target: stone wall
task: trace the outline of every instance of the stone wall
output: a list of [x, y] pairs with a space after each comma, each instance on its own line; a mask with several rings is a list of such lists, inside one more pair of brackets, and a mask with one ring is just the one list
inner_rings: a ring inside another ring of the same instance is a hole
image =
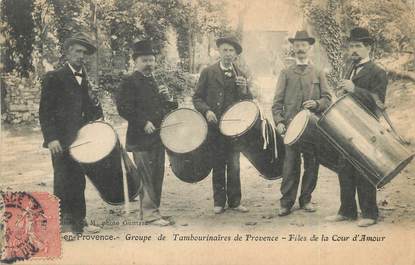
[[23, 78], [19, 78], [13, 75], [5, 75], [2, 84], [2, 94], [3, 98], [2, 102], [5, 106], [2, 106], [2, 121], [14, 124], [23, 123], [29, 123], [38, 122], [38, 112], [40, 97], [40, 80], [34, 77]]

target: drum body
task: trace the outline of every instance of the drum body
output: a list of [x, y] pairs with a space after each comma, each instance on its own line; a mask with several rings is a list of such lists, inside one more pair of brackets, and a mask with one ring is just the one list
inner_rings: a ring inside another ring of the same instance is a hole
[[386, 129], [380, 124], [376, 118], [372, 115], [350, 95], [345, 95], [332, 104], [324, 113], [317, 123], [318, 127], [335, 147], [369, 180], [371, 184], [378, 188], [383, 186], [394, 178], [413, 158], [414, 154], [412, 154]]
[[[79, 131], [76, 140], [71, 144], [70, 154], [74, 159], [80, 163], [86, 174], [98, 191], [102, 199], [107, 203], [116, 205], [124, 203], [123, 175], [120, 143], [116, 133], [110, 125], [104, 122], [96, 121], [83, 126]], [[138, 195], [138, 189], [140, 184], [139, 179], [131, 175], [127, 174], [128, 192], [130, 201]]]
[[317, 125], [319, 118], [316, 114], [308, 110], [302, 110], [292, 120], [287, 129], [284, 139], [284, 143], [290, 146], [294, 146], [302, 152], [314, 154], [320, 164], [338, 173], [339, 160], [341, 154], [331, 144], [318, 128]]
[[206, 120], [201, 114], [194, 110], [187, 108], [180, 108], [169, 113], [164, 119], [161, 124], [160, 134], [161, 140], [166, 149], [170, 162], [173, 173], [182, 181], [190, 183], [194, 183], [202, 180], [208, 176], [213, 167], [211, 153], [207, 143], [208, 127]]
[[285, 150], [282, 138], [277, 134], [275, 129], [268, 120], [262, 120], [260, 111], [257, 105], [251, 101], [242, 101], [233, 105], [225, 111], [219, 122], [219, 129], [222, 134], [231, 140], [236, 149], [242, 153], [261, 174], [262, 177], [270, 180], [277, 179], [282, 177], [282, 171], [284, 155]]

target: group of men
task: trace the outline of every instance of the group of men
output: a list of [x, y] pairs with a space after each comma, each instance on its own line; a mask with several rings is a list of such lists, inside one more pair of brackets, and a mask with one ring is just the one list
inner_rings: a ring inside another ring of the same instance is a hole
[[[54, 193], [61, 201], [62, 233], [98, 232], [99, 228], [87, 224], [85, 200], [85, 175], [80, 164], [69, 155], [68, 148], [76, 137], [78, 130], [88, 122], [103, 118], [101, 105], [91, 92], [84, 64], [86, 56], [94, 53], [97, 49], [85, 33], [77, 33], [65, 42], [66, 57], [67, 61], [61, 68], [47, 73], [43, 79], [39, 116], [44, 139], [44, 146], [50, 149], [54, 174]], [[134, 72], [126, 77], [121, 83], [116, 102], [119, 115], [128, 121], [126, 149], [133, 154], [134, 161], [143, 179], [144, 188], [143, 209], [145, 221], [158, 226], [170, 225], [171, 221], [161, 215], [159, 209], [161, 198], [165, 164], [165, 151], [160, 139], [159, 130], [163, 117], [179, 105], [168, 88], [158, 82], [153, 75], [157, 55], [150, 40], [142, 40], [132, 44]], [[220, 61], [202, 70], [193, 98], [194, 107], [205, 116], [209, 126], [209, 141], [215, 152], [212, 176], [214, 207], [214, 214], [221, 214], [227, 209], [243, 213], [250, 210], [241, 204], [240, 154], [219, 131], [218, 120], [227, 108], [237, 102], [253, 98], [245, 73], [234, 63], [243, 50], [236, 37], [223, 37], [216, 41], [220, 56]], [[291, 121], [300, 110], [305, 109], [318, 113], [323, 112], [332, 102], [324, 73], [310, 62], [309, 52], [315, 41], [306, 31], [298, 31], [294, 38], [290, 38], [297, 62], [281, 71], [276, 88], [272, 110], [277, 132], [283, 136]], [[353, 64], [352, 74], [341, 82], [337, 93], [350, 93], [372, 111], [376, 108], [373, 93], [384, 102], [387, 83], [386, 73], [369, 58], [372, 41], [367, 30], [362, 28], [354, 28], [350, 34], [348, 50]], [[284, 161], [279, 216], [289, 215], [296, 199], [300, 178], [302, 155], [304, 163], [304, 169], [299, 200], [300, 207], [309, 213], [316, 210], [311, 203], [311, 195], [316, 186], [319, 166], [318, 158], [311, 152], [304, 152], [296, 147], [286, 146], [286, 153]], [[339, 175], [341, 196], [341, 205], [338, 214], [327, 219], [331, 221], [340, 221], [358, 218], [355, 194], [357, 190], [363, 218], [359, 222], [359, 226], [368, 226], [376, 223], [378, 212], [376, 204], [376, 189], [344, 159]]]

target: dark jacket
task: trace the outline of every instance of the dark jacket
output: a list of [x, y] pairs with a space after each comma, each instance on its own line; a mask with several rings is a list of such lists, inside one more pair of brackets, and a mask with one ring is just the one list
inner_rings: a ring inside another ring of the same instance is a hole
[[[126, 147], [128, 151], [142, 151], [151, 149], [156, 144], [160, 144], [161, 142], [159, 134], [160, 133], [159, 129], [164, 116], [172, 110], [177, 108], [177, 102], [170, 102], [165, 100], [163, 96], [159, 94], [157, 86], [153, 78], [147, 78], [141, 72], [136, 71], [122, 80], [117, 98], [117, 108], [120, 116], [127, 120], [128, 124], [126, 142]], [[146, 134], [144, 130], [147, 121], [151, 121], [158, 130], [152, 134]]]
[[295, 64], [281, 71], [277, 84], [272, 109], [273, 117], [275, 124], [284, 123], [287, 127], [295, 116], [302, 108], [302, 103], [307, 100], [316, 100], [318, 104], [317, 113], [324, 111], [331, 104], [331, 96], [328, 90], [327, 82], [324, 73], [312, 65], [309, 65], [302, 71], [299, 66]]
[[80, 87], [68, 64], [58, 69], [46, 73], [42, 81], [41, 95], [39, 111], [39, 118], [44, 140], [43, 146], [47, 147], [48, 143], [54, 140], [59, 140], [63, 148], [69, 146], [75, 139], [80, 128], [87, 123], [101, 118], [103, 114], [101, 106], [98, 102], [91, 99], [88, 92], [91, 88], [85, 76]]
[[[219, 62], [205, 68], [201, 73], [197, 85], [196, 90], [193, 96], [193, 103], [195, 107], [198, 111], [204, 115], [209, 110], [213, 111], [217, 116], [218, 120], [225, 109], [224, 102], [224, 84], [225, 86], [224, 75], [220, 67]], [[248, 87], [246, 95], [238, 92], [236, 98], [238, 99], [235, 103], [238, 101], [248, 99], [252, 99], [253, 97]], [[237, 74], [246, 77], [246, 76], [239, 68], [235, 66], [235, 70]]]
[[[370, 61], [362, 66], [362, 69], [351, 79], [355, 85], [355, 91], [351, 94], [356, 98], [373, 113], [376, 114], [376, 104], [375, 100], [376, 96], [383, 104], [385, 101], [386, 92], [388, 81], [386, 71], [371, 61]], [[352, 66], [348, 65], [347, 68]]]

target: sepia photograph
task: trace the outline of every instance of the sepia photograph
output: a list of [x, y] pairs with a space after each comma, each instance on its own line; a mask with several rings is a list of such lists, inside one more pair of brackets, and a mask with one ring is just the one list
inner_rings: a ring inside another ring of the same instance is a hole
[[0, 141], [0, 264], [130, 264], [213, 265], [217, 264], [396, 265], [415, 265], [415, 162], [415, 66], [415, 0], [14, 0], [1, 0], [0, 61], [1, 116]]

